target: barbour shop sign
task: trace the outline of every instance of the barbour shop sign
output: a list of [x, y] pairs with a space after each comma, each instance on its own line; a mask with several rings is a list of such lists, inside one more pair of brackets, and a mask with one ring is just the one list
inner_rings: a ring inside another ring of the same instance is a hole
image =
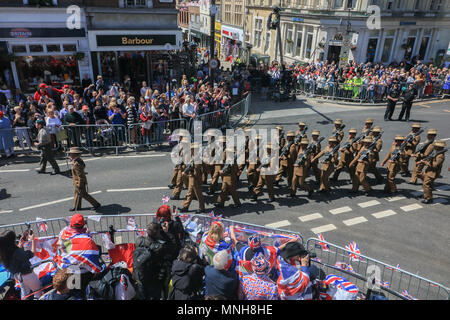
[[151, 34], [137, 35], [96, 35], [97, 46], [101, 47], [106, 46], [145, 46], [154, 45], [154, 46], [167, 44], [176, 45], [176, 35], [172, 34]]

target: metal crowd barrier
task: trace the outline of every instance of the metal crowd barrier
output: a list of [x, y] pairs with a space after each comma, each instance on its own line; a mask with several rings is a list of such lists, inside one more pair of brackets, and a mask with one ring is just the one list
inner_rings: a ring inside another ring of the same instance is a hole
[[[16, 128], [0, 129], [0, 134], [8, 132], [12, 135], [13, 141], [13, 145], [12, 150], [13, 148], [14, 153], [32, 153], [36, 152], [33, 141], [36, 139], [36, 134], [32, 128], [26, 127], [14, 127]], [[5, 150], [0, 149], [0, 154], [2, 155], [6, 154]]]
[[119, 149], [127, 147], [128, 139], [128, 133], [125, 125], [113, 124], [99, 124], [95, 125], [77, 125], [73, 126], [69, 125], [64, 125], [60, 127], [61, 133], [57, 134], [63, 137], [58, 139], [59, 144], [66, 150], [72, 147], [79, 147], [83, 149], [91, 151], [101, 149], [115, 149], [116, 154], [119, 154]]
[[[296, 89], [295, 88], [296, 94], [309, 96], [310, 97], [321, 97], [327, 99], [352, 101], [364, 103], [386, 102], [388, 93], [391, 89], [391, 85], [368, 84], [358, 85], [326, 81], [317, 81], [309, 79], [303, 79], [301, 78], [297, 80]], [[431, 85], [431, 89], [424, 89], [428, 86], [426, 84], [421, 90], [426, 92], [422, 95], [425, 97], [435, 97], [442, 94], [442, 81], [433, 81]], [[402, 92], [408, 87], [408, 83], [399, 83], [399, 88]]]
[[128, 139], [127, 143], [129, 147], [135, 148], [142, 146], [150, 146], [156, 144], [168, 143], [168, 138], [173, 131], [177, 129], [186, 129], [187, 125], [187, 120], [183, 119], [172, 119], [170, 120], [159, 121], [153, 122], [154, 121], [149, 121], [145, 123], [138, 123], [128, 126]]
[[[376, 290], [383, 292], [390, 299], [409, 299], [402, 294], [405, 290], [414, 298], [421, 300], [450, 300], [450, 289], [440, 284], [377, 260], [363, 255], [357, 255], [360, 259], [353, 261], [350, 259], [348, 250], [332, 243], [315, 238], [311, 238], [306, 241], [306, 249], [318, 255], [312, 262], [325, 271], [325, 274], [335, 274], [343, 277], [352, 282], [363, 292], [363, 289], [369, 288], [367, 278], [371, 279], [375, 278]], [[328, 245], [328, 251], [322, 249], [321, 243]]]

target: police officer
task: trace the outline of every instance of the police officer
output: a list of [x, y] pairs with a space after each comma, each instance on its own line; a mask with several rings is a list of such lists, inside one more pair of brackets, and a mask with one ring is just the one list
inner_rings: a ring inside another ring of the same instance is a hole
[[410, 112], [413, 102], [414, 99], [416, 95], [416, 91], [414, 87], [414, 84], [410, 83], [407, 89], [407, 90], [404, 91], [403, 95], [403, 99], [402, 108], [398, 118], [399, 121], [402, 121], [404, 114], [405, 116], [405, 121], [409, 121], [410, 116]]
[[88, 184], [87, 179], [85, 173], [85, 164], [80, 156], [82, 152], [78, 147], [73, 147], [69, 149], [69, 158], [73, 163], [72, 170], [72, 174], [73, 182], [75, 190], [74, 195], [74, 207], [68, 211], [73, 211], [80, 210], [82, 201], [83, 198], [92, 204], [95, 210], [99, 209], [101, 205], [92, 196], [88, 194], [87, 189]]
[[[369, 167], [369, 155], [363, 159], [362, 155], [367, 149], [367, 147], [374, 141], [369, 137], [363, 138], [363, 146], [358, 153], [351, 162], [349, 166], [355, 171], [355, 175], [352, 180], [353, 184], [352, 192], [358, 192], [359, 186], [362, 185], [365, 191], [367, 196], [372, 190], [371, 186], [367, 181], [367, 174]], [[356, 168], [353, 167], [356, 165]]]
[[294, 160], [293, 169], [293, 175], [291, 187], [290, 197], [293, 198], [295, 197], [297, 188], [299, 186], [303, 189], [308, 192], [308, 197], [312, 196], [313, 190], [305, 181], [308, 174], [308, 169], [310, 162], [311, 157], [307, 157], [303, 163], [299, 163], [298, 159], [299, 160], [305, 152], [307, 148], [308, 144], [308, 139], [304, 138], [300, 141], [300, 145], [297, 152], [297, 156]]
[[345, 144], [341, 149], [340, 147], [341, 156], [337, 167], [332, 178], [329, 180], [336, 182], [341, 172], [346, 167], [353, 182], [355, 169], [352, 165], [351, 167], [350, 164], [353, 159], [357, 149], [357, 143], [353, 142], [356, 136], [357, 130], [356, 128], [351, 128], [349, 131], [346, 143], [348, 146], [344, 148]]
[[273, 156], [272, 151], [272, 144], [267, 142], [266, 146], [267, 156], [265, 159], [261, 159], [261, 165], [256, 168], [256, 170], [259, 174], [258, 182], [256, 186], [253, 191], [252, 201], [257, 201], [257, 197], [259, 196], [264, 185], [266, 185], [269, 196], [269, 202], [275, 201], [275, 195], [273, 186], [273, 182], [276, 175], [272, 173], [278, 160]]
[[[332, 154], [330, 158], [324, 160], [321, 169], [320, 186], [319, 192], [329, 193], [330, 189], [329, 178], [334, 169], [334, 166], [337, 161], [337, 151]], [[329, 152], [331, 153], [337, 144], [337, 139], [333, 136], [328, 139], [328, 143], [327, 147], [314, 157], [311, 161], [312, 163], [317, 162], [319, 158], [320, 158], [324, 155]]]
[[223, 162], [225, 164], [221, 166], [221, 170], [219, 172], [222, 178], [222, 188], [217, 200], [216, 207], [223, 208], [224, 206], [225, 199], [230, 193], [236, 207], [240, 207], [241, 203], [236, 190], [237, 186], [238, 176], [238, 167], [236, 162], [234, 158], [235, 152], [234, 148], [228, 146], [223, 154]]
[[[402, 177], [406, 177], [411, 175], [410, 171], [409, 170], [409, 161], [411, 157], [412, 154], [414, 154], [418, 144], [420, 143], [420, 135], [416, 135], [410, 142], [408, 142], [405, 148], [405, 156], [404, 160], [401, 164], [401, 169], [400, 173]], [[414, 123], [412, 126], [411, 132], [407, 135], [415, 135], [421, 129], [421, 125], [418, 123]]]
[[44, 120], [38, 119], [35, 124], [36, 128], [38, 129], [37, 142], [34, 143], [37, 148], [41, 150], [41, 158], [40, 162], [41, 168], [37, 171], [40, 175], [46, 172], [47, 161], [50, 162], [53, 169], [53, 174], [60, 174], [60, 170], [58, 165], [54, 158], [53, 153], [51, 146], [51, 140], [49, 132], [46, 129]]
[[437, 129], [429, 129], [427, 132], [427, 139], [422, 147], [418, 146], [420, 149], [411, 156], [415, 158], [415, 162], [413, 170], [410, 181], [410, 184], [416, 184], [418, 178], [423, 179], [422, 175], [422, 171], [425, 165], [419, 161], [431, 154], [434, 149], [434, 143], [437, 133]]
[[[429, 204], [433, 202], [433, 197], [432, 193], [434, 181], [439, 175], [443, 164], [445, 159], [444, 153], [436, 154], [430, 159], [424, 160], [420, 162], [426, 166], [424, 173], [423, 185], [424, 197], [421, 203]], [[443, 151], [446, 146], [445, 142], [441, 140], [434, 142], [434, 149], [436, 153]]]
[[392, 116], [394, 112], [396, 104], [399, 99], [399, 95], [400, 95], [397, 84], [394, 84], [387, 96], [387, 105], [386, 110], [384, 116], [384, 121], [388, 121], [392, 120]]
[[[287, 140], [284, 147], [280, 148], [280, 169], [275, 179], [274, 184], [278, 185], [281, 180], [283, 176], [287, 177], [288, 186], [291, 186], [292, 181], [293, 167], [293, 163], [296, 159], [296, 155], [297, 147], [294, 142], [295, 135], [294, 131], [289, 131], [287, 134]], [[284, 152], [286, 154], [281, 154]]]
[[205, 204], [203, 196], [201, 187], [202, 179], [202, 164], [198, 156], [200, 154], [200, 150], [199, 150], [201, 146], [196, 143], [191, 143], [191, 159], [190, 163], [186, 165], [186, 169], [184, 170], [182, 174], [188, 176], [188, 189], [185, 201], [184, 200], [182, 204], [182, 208], [177, 208], [182, 212], [187, 212], [192, 201], [194, 197], [198, 200], [199, 204], [199, 210], [196, 210], [196, 213], [201, 213], [205, 211]]
[[403, 159], [404, 155], [404, 149], [400, 154], [399, 158], [395, 160], [391, 158], [395, 150], [400, 150], [401, 145], [405, 139], [405, 136], [397, 135], [393, 144], [389, 152], [386, 156], [382, 162], [382, 167], [388, 162], [387, 169], [388, 171], [386, 183], [384, 188], [384, 192], [388, 194], [392, 194], [398, 191], [395, 182], [395, 177], [400, 170], [400, 164]]

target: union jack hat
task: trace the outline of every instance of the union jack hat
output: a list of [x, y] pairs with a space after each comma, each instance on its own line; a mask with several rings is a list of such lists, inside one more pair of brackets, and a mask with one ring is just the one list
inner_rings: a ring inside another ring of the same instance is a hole
[[260, 247], [261, 245], [261, 240], [259, 236], [257, 235], [251, 235], [248, 239], [248, 244], [251, 250], [254, 250]]
[[251, 261], [253, 270], [256, 274], [266, 274], [268, 271], [270, 266], [268, 261], [264, 255], [265, 254], [258, 254], [254, 257], [253, 257]]

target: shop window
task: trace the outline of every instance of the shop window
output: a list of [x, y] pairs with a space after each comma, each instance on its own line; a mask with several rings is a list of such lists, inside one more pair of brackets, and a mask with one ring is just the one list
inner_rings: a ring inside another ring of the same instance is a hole
[[76, 50], [76, 45], [74, 44], [64, 44], [63, 47], [63, 51], [66, 52], [75, 52]]
[[126, 3], [126, 7], [132, 7], [130, 8], [137, 7], [146, 7], [146, 0], [127, 0]]
[[300, 57], [301, 55], [302, 40], [303, 34], [301, 31], [298, 31], [297, 34], [296, 47], [295, 56]]
[[41, 52], [45, 51], [43, 49], [43, 45], [30, 45], [29, 48], [30, 52], [36, 53], [37, 52]]
[[13, 45], [12, 48], [12, 52], [17, 53], [25, 53], [27, 52], [26, 47], [27, 46], [17, 45]]
[[60, 45], [55, 45], [57, 44], [53, 45], [53, 44], [51, 45], [46, 45], [47, 52], [60, 52], [61, 50]]

